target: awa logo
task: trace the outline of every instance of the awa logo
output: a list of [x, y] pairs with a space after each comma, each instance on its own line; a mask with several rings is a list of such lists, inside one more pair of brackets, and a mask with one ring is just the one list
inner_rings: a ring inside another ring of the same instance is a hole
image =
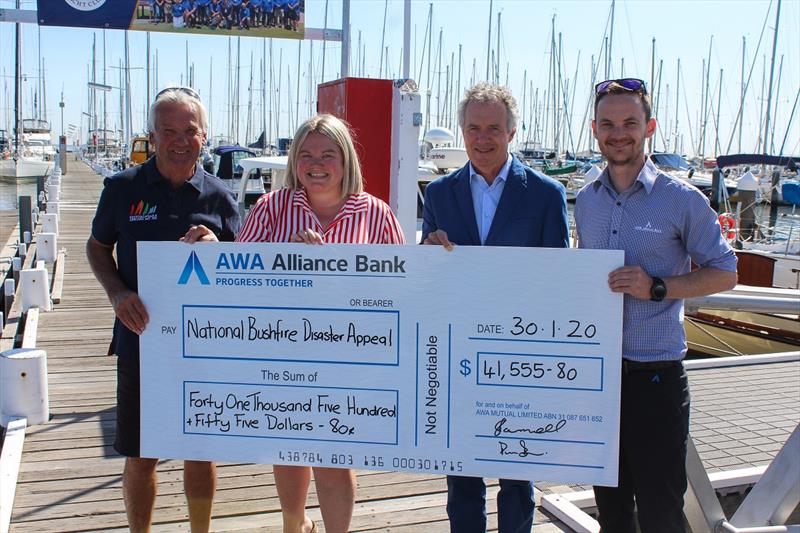
[[129, 215], [129, 222], [148, 221], [152, 221], [157, 220], [157, 205], [150, 206], [149, 203], [145, 203], [141, 200], [137, 203], [135, 202], [131, 204]]
[[186, 285], [194, 272], [202, 285], [210, 285], [210, 282], [195, 252], [192, 251], [178, 280], [178, 285]]
[[64, 0], [68, 5], [80, 11], [92, 11], [98, 9], [105, 4], [106, 0]]

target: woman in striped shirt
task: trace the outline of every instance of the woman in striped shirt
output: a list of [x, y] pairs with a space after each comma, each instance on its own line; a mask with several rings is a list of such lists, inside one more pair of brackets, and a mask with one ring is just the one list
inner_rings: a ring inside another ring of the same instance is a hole
[[[238, 242], [291, 242], [315, 244], [405, 244], [400, 225], [389, 207], [382, 201], [365, 192], [360, 166], [348, 128], [342, 121], [331, 115], [324, 114], [313, 117], [300, 126], [293, 140], [288, 159], [285, 187], [262, 196], [252, 208], [237, 238]], [[353, 470], [313, 467], [314, 477], [326, 532], [343, 533], [348, 531], [355, 499], [356, 479]], [[306, 533], [316, 531], [316, 525], [304, 514], [312, 467], [274, 465], [276, 485], [282, 509], [284, 533]]]

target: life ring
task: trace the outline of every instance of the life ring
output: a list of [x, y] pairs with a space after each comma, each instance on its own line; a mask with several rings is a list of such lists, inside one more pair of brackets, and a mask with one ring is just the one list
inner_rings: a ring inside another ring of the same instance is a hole
[[736, 236], [736, 221], [734, 217], [727, 213], [723, 213], [718, 216], [718, 221], [720, 225], [722, 235], [729, 241], [735, 240]]

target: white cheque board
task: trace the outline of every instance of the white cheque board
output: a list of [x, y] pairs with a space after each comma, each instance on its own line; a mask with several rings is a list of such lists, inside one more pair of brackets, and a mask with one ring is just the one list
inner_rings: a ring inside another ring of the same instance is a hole
[[624, 263], [619, 251], [478, 247], [393, 246], [272, 244], [138, 243], [139, 292], [151, 318], [141, 340], [142, 455], [148, 457], [330, 466], [616, 485], [617, 476], [622, 312], [622, 296], [608, 290], [607, 273]]

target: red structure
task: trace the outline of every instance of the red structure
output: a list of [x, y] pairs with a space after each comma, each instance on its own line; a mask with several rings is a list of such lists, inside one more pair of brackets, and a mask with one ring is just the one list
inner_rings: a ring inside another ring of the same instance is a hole
[[329, 113], [347, 122], [350, 126], [361, 165], [367, 192], [390, 204], [390, 194], [393, 84], [392, 80], [355, 78], [345, 78], [319, 85], [317, 109], [318, 113]]

